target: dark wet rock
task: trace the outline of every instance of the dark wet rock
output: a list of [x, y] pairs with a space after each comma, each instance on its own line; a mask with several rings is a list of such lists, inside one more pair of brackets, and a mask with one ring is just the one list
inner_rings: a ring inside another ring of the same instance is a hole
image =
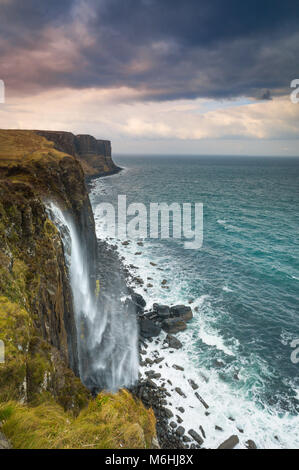
[[133, 291], [131, 291], [130, 295], [132, 300], [135, 305], [142, 308], [142, 309], [145, 308], [146, 304], [146, 302], [142, 295], [137, 293]]
[[187, 326], [185, 322], [181, 320], [177, 319], [167, 319], [163, 321], [162, 326], [163, 330], [167, 332], [168, 333], [174, 334], [179, 332], [182, 331], [186, 330]]
[[153, 262], [150, 262], [150, 265], [155, 266], [157, 266], [157, 264]]
[[192, 429], [188, 431], [188, 434], [201, 446], [203, 443], [204, 442], [200, 435], [194, 430]]
[[186, 410], [182, 407], [179, 407], [176, 409], [182, 413], [186, 412], [184, 411]]
[[166, 285], [168, 281], [165, 279], [163, 279], [161, 283], [162, 285]]
[[147, 288], [152, 288], [153, 286], [153, 284], [149, 283], [147, 284]]
[[131, 243], [129, 241], [125, 241], [123, 242], [122, 243], [123, 246], [127, 246]]
[[204, 439], [206, 438], [206, 435], [204, 430], [202, 426], [200, 424], [199, 428], [201, 432]]
[[217, 425], [215, 425], [215, 430], [219, 431], [223, 431], [223, 428]]
[[184, 440], [182, 441], [186, 443], [191, 442], [191, 439], [187, 436], [183, 436], [182, 440]]
[[159, 336], [159, 335], [161, 331], [161, 327], [156, 324], [151, 320], [141, 318], [139, 323], [140, 327], [140, 334], [145, 338], [150, 338], [154, 337]]
[[171, 385], [172, 385], [171, 379], [170, 381], [168, 378], [167, 382]]
[[181, 305], [177, 305], [170, 308], [170, 310], [171, 316], [176, 317], [177, 317], [181, 320], [187, 322], [185, 321], [190, 321], [193, 317], [192, 309], [188, 306]]
[[185, 433], [185, 429], [181, 426], [179, 426], [176, 430], [176, 432], [177, 436], [182, 437]]
[[181, 417], [177, 415], [176, 414], [177, 421], [180, 425], [183, 421]]
[[254, 441], [252, 440], [247, 440], [245, 443], [246, 448], [249, 449], [257, 449], [257, 447]]
[[170, 315], [170, 310], [169, 306], [155, 303], [153, 306], [153, 309], [155, 313], [156, 313], [159, 318], [164, 319], [168, 318]]
[[169, 423], [171, 424], [169, 424], [171, 428], [175, 429], [177, 427], [177, 423], [173, 421], [171, 422]]
[[140, 246], [144, 246], [143, 242], [140, 241], [136, 243], [138, 244], [136, 245]]
[[191, 386], [193, 390], [196, 390], [200, 387], [191, 379], [188, 380], [188, 381]]
[[165, 414], [168, 419], [172, 418], [174, 416], [171, 410], [166, 408], [165, 409]]
[[178, 349], [182, 348], [183, 345], [182, 344], [178, 339], [173, 336], [169, 334], [168, 334], [165, 339], [165, 341], [168, 345], [169, 347], [174, 349]]
[[142, 254], [142, 252], [136, 252], [135, 255], [138, 256]]
[[164, 357], [161, 357], [156, 359], [153, 361], [157, 364], [161, 363], [164, 359]]
[[232, 417], [229, 417], [228, 419], [233, 422], [236, 420]]
[[214, 365], [219, 368], [221, 368], [225, 366], [225, 365], [224, 361], [216, 359], [214, 362]]
[[157, 389], [158, 387], [152, 380], [148, 378], [146, 382], [146, 385], [152, 388]]
[[239, 439], [237, 435], [232, 435], [217, 448], [220, 449], [232, 449], [239, 443]]
[[176, 387], [175, 390], [179, 395], [185, 398], [186, 398], [186, 396], [183, 391], [182, 391], [180, 387]]
[[176, 364], [175, 363], [172, 367], [177, 370], [182, 371], [184, 371], [184, 368]]
[[195, 395], [198, 399], [203, 405], [207, 410], [209, 407], [209, 406], [204, 400], [198, 393], [199, 392], [195, 392]]
[[244, 430], [240, 428], [237, 428], [239, 432], [243, 434], [244, 432]]

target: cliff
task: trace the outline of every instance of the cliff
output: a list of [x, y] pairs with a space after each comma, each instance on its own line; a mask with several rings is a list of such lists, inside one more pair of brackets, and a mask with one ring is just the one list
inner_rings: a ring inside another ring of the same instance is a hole
[[98, 176], [104, 176], [118, 172], [120, 168], [116, 166], [112, 159], [111, 141], [105, 140], [98, 140], [89, 135], [75, 135], [69, 132], [47, 131], [40, 130], [35, 132], [40, 135], [53, 142], [56, 149], [60, 151], [65, 152], [77, 158], [81, 163], [87, 177]]
[[0, 131], [0, 339], [5, 345], [5, 362], [0, 365], [0, 429], [16, 448], [60, 448], [85, 447], [95, 448], [110, 447], [150, 447], [155, 433], [155, 421], [151, 410], [147, 411], [139, 401], [135, 401], [128, 392], [120, 392], [114, 396], [103, 394], [94, 399], [78, 377], [78, 345], [73, 303], [63, 246], [60, 234], [48, 217], [47, 208], [48, 201], [53, 201], [72, 216], [80, 233], [87, 234], [90, 256], [96, 258], [97, 250], [93, 215], [85, 185], [83, 168], [77, 158], [66, 152], [58, 150], [57, 145], [32, 131]]

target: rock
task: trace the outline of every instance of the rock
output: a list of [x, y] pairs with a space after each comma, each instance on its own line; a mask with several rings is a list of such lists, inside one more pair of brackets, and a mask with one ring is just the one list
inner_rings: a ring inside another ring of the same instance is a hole
[[183, 442], [187, 442], [185, 443], [191, 442], [191, 439], [187, 436], [183, 436], [182, 440], [183, 438]]
[[165, 414], [168, 419], [172, 418], [174, 416], [171, 410], [166, 408], [164, 410]]
[[168, 318], [170, 315], [170, 311], [169, 306], [165, 305], [157, 304], [155, 303], [153, 306], [154, 313], [155, 312], [158, 316], [159, 318], [164, 319]]
[[198, 393], [199, 392], [195, 392], [195, 395], [198, 399], [203, 405], [207, 410], [209, 407], [209, 406], [204, 400]]
[[182, 344], [178, 339], [173, 336], [169, 334], [166, 337], [165, 341], [167, 342], [169, 347], [174, 349], [178, 349], [182, 348], [183, 345]]
[[163, 330], [167, 332], [168, 333], [174, 334], [180, 331], [182, 331], [186, 330], [187, 326], [185, 322], [177, 319], [168, 319], [163, 321], [162, 326]]
[[156, 359], [153, 361], [157, 364], [161, 363], [164, 359], [164, 357], [161, 357]]
[[203, 443], [204, 442], [200, 435], [194, 430], [192, 429], [188, 431], [188, 434], [201, 446]]
[[136, 252], [135, 255], [138, 256], [142, 254], [142, 252]]
[[136, 245], [140, 246], [144, 246], [143, 242], [140, 241], [136, 243], [138, 244]]
[[140, 294], [133, 292], [131, 292], [131, 298], [134, 304], [142, 308], [144, 308], [146, 306], [146, 302], [144, 298]]
[[156, 266], [158, 265], [153, 262], [150, 262], [150, 265], [155, 266]]
[[166, 285], [168, 281], [165, 279], [163, 279], [161, 283], [162, 285]]
[[178, 365], [174, 364], [172, 367], [177, 370], [184, 371], [184, 368]]
[[184, 411], [186, 410], [182, 407], [179, 407], [176, 409], [182, 413], [186, 412]]
[[183, 421], [181, 417], [177, 415], [176, 414], [177, 421], [180, 425]]
[[202, 426], [200, 424], [199, 428], [201, 432], [204, 439], [206, 438], [206, 435], [204, 430]]
[[149, 283], [147, 284], [147, 288], [152, 288], [153, 286], [153, 284]]
[[158, 387], [152, 380], [148, 378], [146, 381], [146, 385], [152, 388], [157, 389], [158, 389]]
[[185, 433], [185, 429], [181, 426], [179, 426], [176, 430], [176, 434], [180, 437], [182, 437]]
[[193, 317], [192, 309], [188, 306], [181, 305], [177, 305], [170, 308], [170, 312], [173, 317], [179, 317], [179, 319], [185, 321], [185, 322], [191, 320]]
[[219, 368], [224, 367], [225, 365], [225, 363], [221, 360], [216, 359], [214, 362], [214, 365]]
[[0, 432], [0, 450], [9, 449], [11, 449], [12, 448], [10, 443], [6, 438], [3, 433]]
[[223, 431], [223, 428], [217, 425], [215, 425], [215, 430], [219, 431]]
[[232, 435], [217, 448], [220, 449], [232, 449], [239, 443], [239, 439], [237, 435]]
[[140, 334], [145, 338], [150, 338], [154, 337], [159, 336], [159, 335], [161, 331], [161, 327], [155, 324], [152, 320], [144, 319], [140, 319], [139, 326], [140, 324]]
[[128, 246], [130, 242], [129, 241], [125, 241], [121, 243], [123, 244], [121, 245], [125, 246]]
[[191, 386], [193, 390], [196, 390], [200, 387], [191, 379], [188, 380], [188, 381]]
[[183, 391], [182, 391], [180, 387], [176, 387], [175, 390], [179, 395], [185, 398], [186, 398], [186, 396]]
[[254, 441], [252, 440], [248, 440], [245, 442], [245, 446], [248, 448], [246, 449], [257, 449], [257, 447]]
[[177, 423], [173, 421], [171, 422], [169, 423], [171, 424], [169, 424], [171, 428], [175, 429], [177, 427]]

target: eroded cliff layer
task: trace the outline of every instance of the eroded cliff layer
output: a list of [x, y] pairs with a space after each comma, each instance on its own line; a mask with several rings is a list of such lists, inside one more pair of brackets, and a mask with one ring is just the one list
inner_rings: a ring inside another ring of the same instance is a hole
[[75, 135], [69, 132], [49, 131], [39, 130], [35, 132], [53, 142], [57, 150], [64, 152], [66, 152], [80, 160], [86, 176], [88, 177], [97, 176], [104, 176], [118, 172], [120, 168], [116, 166], [112, 159], [111, 142], [107, 140], [98, 140], [90, 135]]
[[151, 447], [155, 431], [155, 420], [151, 410], [147, 410], [126, 391], [113, 396], [104, 393], [93, 399], [78, 377], [78, 345], [73, 300], [63, 246], [60, 234], [48, 217], [47, 204], [53, 200], [62, 210], [71, 214], [79, 233], [87, 233], [90, 256], [97, 257], [97, 251], [94, 222], [81, 164], [75, 157], [65, 151], [58, 151], [57, 145], [32, 131], [0, 131], [0, 339], [5, 348], [5, 362], [0, 364], [0, 430], [15, 448], [90, 448]]

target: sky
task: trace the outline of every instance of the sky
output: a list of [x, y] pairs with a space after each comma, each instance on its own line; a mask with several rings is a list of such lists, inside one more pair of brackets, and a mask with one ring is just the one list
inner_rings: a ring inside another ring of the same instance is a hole
[[64, 130], [76, 133], [86, 133], [111, 141], [114, 153], [183, 154], [268, 155], [299, 156], [299, 104], [291, 101], [291, 81], [299, 78], [299, 0], [50, 0], [0, 0], [0, 79], [5, 83], [5, 103], [0, 104], [0, 128]]

